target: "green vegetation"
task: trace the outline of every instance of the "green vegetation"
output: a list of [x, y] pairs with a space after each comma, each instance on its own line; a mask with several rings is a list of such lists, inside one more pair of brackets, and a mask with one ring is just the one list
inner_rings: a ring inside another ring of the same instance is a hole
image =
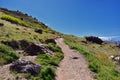
[[2, 44], [0, 44], [0, 65], [11, 63], [11, 62], [16, 60], [17, 58], [18, 60], [18, 57], [16, 53], [10, 48]]
[[53, 67], [49, 66], [47, 66], [43, 68], [41, 72], [42, 79], [45, 80], [54, 80], [55, 75], [55, 71]]
[[62, 54], [62, 51], [60, 47], [53, 43], [48, 43], [46, 46], [51, 50], [55, 52], [61, 52]]
[[51, 56], [47, 54], [40, 54], [37, 58], [37, 60], [35, 60], [37, 63], [42, 65], [43, 67], [42, 71], [41, 71], [40, 75], [43, 80], [54, 80], [55, 76], [55, 68], [58, 66], [60, 62], [63, 58], [64, 57], [62, 52], [60, 48], [55, 44], [51, 43], [47, 44], [50, 49], [54, 51], [54, 55], [52, 56]]
[[[75, 49], [79, 51], [79, 52], [85, 56], [89, 63], [88, 65], [89, 65], [90, 70], [94, 72], [95, 74], [96, 72], [97, 78], [95, 75], [95, 79], [96, 78], [99, 80], [120, 80], [120, 73], [119, 68], [117, 68], [115, 64], [110, 60], [109, 60], [107, 55], [104, 53], [99, 53], [99, 50], [96, 49], [91, 52], [89, 49], [89, 48], [93, 47], [93, 46], [90, 46], [94, 43], [91, 44], [91, 43], [84, 44], [80, 42], [86, 39], [84, 39], [78, 38], [74, 36], [66, 36], [68, 35], [64, 36], [64, 39], [67, 44], [73, 49]], [[94, 44], [94, 45], [94, 48], [99, 45], [100, 44]], [[101, 47], [105, 49], [106, 47], [102, 46], [104, 47]], [[112, 48], [110, 51], [112, 52]], [[112, 54], [114, 53], [110, 53], [108, 54]], [[108, 47], [108, 44], [107, 45]]]
[[36, 62], [40, 64], [44, 67], [43, 68], [41, 71], [40, 75], [41, 77], [39, 78], [42, 78], [44, 80], [54, 80], [55, 76], [55, 69], [63, 58], [63, 54], [61, 53], [56, 53], [52, 56], [50, 56], [46, 54], [43, 54], [39, 55], [36, 61], [38, 61]]
[[1, 15], [0, 18], [4, 20], [9, 21], [9, 22], [17, 24], [28, 27], [30, 26], [30, 23], [25, 22], [19, 19], [9, 15], [5, 14], [3, 15]]
[[49, 66], [47, 65], [52, 66], [58, 66], [58, 65], [61, 59], [62, 61], [63, 57], [63, 54], [61, 53], [56, 53], [52, 56], [50, 56], [46, 54], [42, 54], [38, 56], [37, 63], [38, 61], [41, 65], [45, 66]]

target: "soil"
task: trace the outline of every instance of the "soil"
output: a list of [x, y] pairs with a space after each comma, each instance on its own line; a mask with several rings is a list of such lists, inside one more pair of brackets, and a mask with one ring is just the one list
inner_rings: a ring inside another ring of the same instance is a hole
[[64, 58], [61, 62], [59, 66], [56, 71], [56, 75], [57, 75], [55, 79], [58, 80], [94, 80], [93, 78], [93, 74], [88, 68], [88, 63], [83, 55], [76, 51], [69, 48], [68, 45], [65, 44], [62, 38], [60, 38], [56, 39], [56, 41], [57, 45], [61, 47], [64, 54]]

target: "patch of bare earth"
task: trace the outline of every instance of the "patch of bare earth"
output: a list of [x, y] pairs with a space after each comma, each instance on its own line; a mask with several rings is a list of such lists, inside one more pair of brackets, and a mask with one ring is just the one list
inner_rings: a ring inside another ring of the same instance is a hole
[[57, 44], [61, 47], [64, 54], [64, 58], [61, 62], [59, 66], [56, 71], [56, 80], [95, 80], [93, 79], [93, 75], [92, 73], [88, 68], [88, 64], [84, 56], [79, 53], [76, 51], [69, 48], [64, 42], [62, 38], [57, 38], [59, 39], [56, 39]]

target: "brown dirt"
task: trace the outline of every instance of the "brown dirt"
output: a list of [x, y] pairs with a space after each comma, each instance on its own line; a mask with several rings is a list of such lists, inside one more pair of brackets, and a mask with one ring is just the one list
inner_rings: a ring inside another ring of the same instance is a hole
[[93, 77], [92, 73], [88, 68], [88, 64], [84, 56], [79, 53], [76, 51], [69, 48], [64, 42], [62, 38], [57, 38], [59, 39], [56, 39], [57, 44], [61, 47], [64, 54], [64, 58], [61, 62], [59, 66], [56, 71], [56, 80], [94, 80]]

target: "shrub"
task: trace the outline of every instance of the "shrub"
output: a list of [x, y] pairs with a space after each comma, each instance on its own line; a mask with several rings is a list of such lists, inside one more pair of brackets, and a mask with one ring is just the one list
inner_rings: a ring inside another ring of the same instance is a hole
[[42, 28], [40, 24], [31, 23], [27, 21], [22, 20], [20, 19], [7, 14], [3, 14], [5, 15], [1, 15], [0, 18], [4, 20], [8, 21], [12, 23], [21, 25], [27, 27], [33, 27], [38, 28]]
[[4, 15], [0, 16], [1, 19], [8, 21], [12, 23], [17, 24], [28, 27], [31, 26], [26, 22], [25, 22], [18, 18], [12, 17], [14, 16], [7, 15]]

